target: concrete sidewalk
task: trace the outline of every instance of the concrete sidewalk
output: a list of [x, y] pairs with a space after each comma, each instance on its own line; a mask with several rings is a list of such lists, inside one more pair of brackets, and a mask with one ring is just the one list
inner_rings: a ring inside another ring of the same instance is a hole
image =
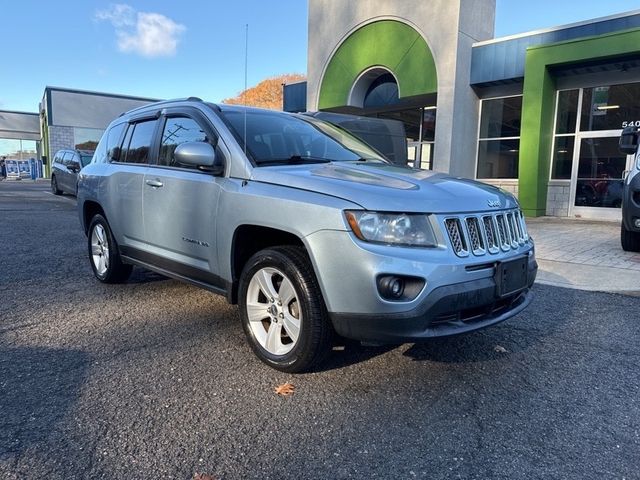
[[528, 231], [536, 243], [536, 256], [540, 267], [537, 279], [539, 283], [583, 290], [613, 292], [640, 295], [640, 253], [624, 252], [620, 245], [620, 224], [611, 222], [598, 222], [574, 219], [560, 219], [551, 217], [527, 218]]

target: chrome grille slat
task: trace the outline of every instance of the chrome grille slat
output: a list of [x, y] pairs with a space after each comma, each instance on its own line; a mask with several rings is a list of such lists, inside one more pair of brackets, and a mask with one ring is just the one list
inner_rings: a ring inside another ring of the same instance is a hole
[[472, 252], [476, 255], [480, 255], [485, 252], [484, 241], [480, 227], [478, 219], [475, 217], [467, 217], [466, 220], [467, 231], [468, 231], [470, 241], [469, 242]]
[[516, 249], [528, 242], [529, 239], [522, 211], [516, 209], [508, 211], [494, 212], [487, 212], [476, 215], [447, 216], [444, 220], [444, 226], [453, 249], [457, 256], [466, 257], [472, 254], [478, 256]]
[[483, 216], [483, 223], [486, 237], [487, 241], [487, 248], [490, 253], [496, 253], [499, 249], [495, 223], [492, 216]]
[[445, 220], [445, 226], [455, 253], [459, 256], [464, 256], [468, 255], [468, 252], [464, 235], [464, 233], [462, 230], [460, 220], [457, 218], [449, 218]]
[[518, 245], [518, 238], [517, 229], [515, 223], [514, 214], [510, 212], [506, 214], [506, 218], [511, 240], [511, 246], [516, 249]]
[[506, 227], [504, 215], [498, 214], [496, 217], [496, 221], [498, 226], [499, 242], [503, 250], [508, 250], [510, 245], [510, 239], [509, 239], [507, 227]]

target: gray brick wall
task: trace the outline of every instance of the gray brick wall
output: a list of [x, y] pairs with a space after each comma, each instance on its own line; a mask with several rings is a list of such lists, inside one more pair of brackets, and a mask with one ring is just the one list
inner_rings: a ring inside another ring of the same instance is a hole
[[49, 126], [49, 151], [52, 159], [56, 152], [61, 149], [74, 148], [75, 144], [74, 137], [74, 131], [73, 127], [57, 126]]
[[548, 184], [547, 199], [546, 214], [550, 216], [563, 217], [567, 217], [569, 208], [570, 196], [570, 185], [568, 181], [566, 182], [551, 182]]
[[[551, 181], [548, 185], [546, 215], [558, 217], [568, 217], [569, 204], [570, 200], [570, 185], [569, 181]], [[499, 187], [514, 194], [518, 198], [518, 182], [513, 180], [481, 180]]]
[[501, 180], [497, 179], [493, 180], [489, 179], [484, 179], [479, 181], [481, 181], [501, 188], [513, 194], [518, 199], [518, 180]]

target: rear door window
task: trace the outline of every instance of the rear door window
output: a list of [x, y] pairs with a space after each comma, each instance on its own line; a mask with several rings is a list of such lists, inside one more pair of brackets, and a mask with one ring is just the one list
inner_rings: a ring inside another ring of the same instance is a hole
[[126, 135], [119, 161], [128, 163], [145, 164], [149, 164], [149, 155], [157, 122], [155, 119], [135, 123], [130, 125]]

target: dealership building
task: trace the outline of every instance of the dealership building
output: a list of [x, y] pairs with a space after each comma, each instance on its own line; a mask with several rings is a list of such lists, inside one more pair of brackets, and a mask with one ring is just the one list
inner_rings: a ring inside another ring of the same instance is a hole
[[[284, 86], [284, 110], [291, 111], [318, 110], [397, 120], [404, 125], [408, 150], [405, 160], [410, 165], [492, 183], [516, 194], [526, 214], [619, 220], [623, 179], [634, 159], [618, 152], [617, 140], [624, 125], [640, 125], [640, 10], [502, 38], [494, 38], [495, 0], [309, 0], [307, 81]], [[155, 99], [46, 87], [37, 113], [0, 111], [0, 156], [44, 159], [47, 174], [53, 154], [60, 148], [92, 148], [110, 121], [124, 111], [149, 103]]]
[[104, 131], [111, 121], [124, 112], [155, 101], [156, 99], [113, 94], [46, 86], [37, 113], [0, 110], [0, 157], [22, 161], [33, 158], [41, 162], [42, 166], [40, 170], [45, 176], [49, 176], [51, 160], [57, 151], [63, 149], [75, 149], [94, 150]]
[[405, 124], [409, 163], [416, 167], [446, 172], [498, 185], [516, 194], [526, 214], [619, 220], [622, 180], [633, 160], [617, 151], [618, 138], [624, 125], [640, 125], [640, 10], [574, 24], [494, 39], [495, 0], [363, 0], [351, 3], [340, 0], [309, 0], [307, 82], [285, 86], [285, 111], [322, 110], [400, 120]]

